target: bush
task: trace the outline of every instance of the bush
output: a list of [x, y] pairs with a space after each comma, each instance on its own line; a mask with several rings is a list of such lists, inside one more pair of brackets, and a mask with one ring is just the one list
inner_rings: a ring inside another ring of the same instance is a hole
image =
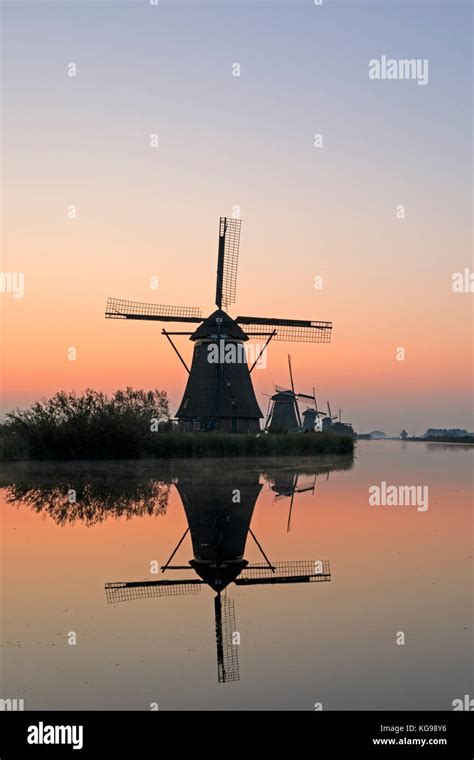
[[18, 409], [6, 415], [6, 420], [2, 430], [3, 445], [0, 450], [5, 458], [18, 458], [7, 456], [13, 444], [28, 452], [31, 459], [97, 459], [138, 458], [142, 456], [156, 433], [151, 431], [169, 420], [169, 403], [165, 392], [136, 390], [129, 388], [118, 390], [110, 397], [103, 393], [88, 389], [82, 394], [61, 391], [48, 400], [37, 402], [24, 411]]

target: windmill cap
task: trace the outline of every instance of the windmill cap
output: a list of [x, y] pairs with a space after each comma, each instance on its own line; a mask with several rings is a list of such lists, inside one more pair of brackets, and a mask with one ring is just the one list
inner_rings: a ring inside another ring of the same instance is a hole
[[228, 338], [244, 341], [249, 339], [237, 323], [227, 313], [219, 308], [203, 321], [192, 335], [190, 340], [207, 339], [219, 334]]
[[272, 400], [284, 402], [293, 402], [295, 395], [291, 389], [283, 391], [284, 390], [278, 391], [271, 397]]
[[189, 564], [207, 585], [208, 585], [215, 591], [222, 592], [230, 583], [234, 582], [239, 575], [248, 563], [246, 560], [236, 561], [230, 561], [228, 564], [224, 563], [217, 567], [208, 563], [200, 562], [192, 559]]

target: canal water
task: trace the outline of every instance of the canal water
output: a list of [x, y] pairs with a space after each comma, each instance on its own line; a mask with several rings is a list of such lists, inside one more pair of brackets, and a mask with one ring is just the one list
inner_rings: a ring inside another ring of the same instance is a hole
[[360, 441], [353, 460], [332, 458], [65, 463], [5, 463], [0, 467], [1, 567], [0, 698], [23, 699], [25, 709], [158, 710], [366, 710], [446, 710], [466, 694], [473, 694], [471, 661], [472, 633], [472, 498], [473, 447], [398, 441]]

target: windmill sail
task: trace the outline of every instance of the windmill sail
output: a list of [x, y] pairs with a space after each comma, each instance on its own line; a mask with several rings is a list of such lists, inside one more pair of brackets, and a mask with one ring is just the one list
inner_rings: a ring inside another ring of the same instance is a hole
[[329, 581], [331, 577], [330, 564], [328, 560], [304, 561], [297, 561], [281, 562], [273, 565], [271, 570], [266, 563], [260, 563], [249, 565], [243, 569], [238, 579], [234, 580], [236, 585], [256, 585], [313, 582]]
[[106, 598], [108, 603], [114, 604], [120, 602], [144, 598], [195, 594], [199, 593], [201, 589], [202, 581], [195, 579], [185, 580], [137, 582], [114, 582], [105, 584]]
[[233, 638], [236, 631], [235, 612], [234, 601], [226, 595], [222, 596], [219, 593], [215, 598], [215, 620], [218, 675], [218, 682], [221, 683], [240, 680], [238, 656], [238, 645], [234, 643]]
[[240, 241], [241, 220], [221, 217], [219, 225], [218, 263], [217, 272], [216, 295], [216, 304], [219, 309], [226, 308], [231, 304], [235, 303], [236, 297], [237, 270]]
[[324, 321], [296, 320], [272, 318], [244, 316], [238, 316], [235, 321], [242, 326], [247, 336], [252, 338], [265, 336], [276, 330], [273, 340], [299, 342], [326, 343], [330, 343], [331, 337], [332, 323]]
[[106, 318], [123, 319], [153, 320], [162, 321], [175, 321], [194, 322], [198, 323], [202, 321], [202, 313], [200, 309], [195, 307], [184, 307], [144, 303], [114, 298], [108, 298], [105, 314]]

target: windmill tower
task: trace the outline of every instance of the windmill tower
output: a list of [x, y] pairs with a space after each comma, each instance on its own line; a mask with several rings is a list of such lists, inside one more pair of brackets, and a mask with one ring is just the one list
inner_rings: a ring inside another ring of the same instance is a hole
[[[200, 309], [193, 307], [177, 307], [128, 301], [112, 298], [108, 299], [105, 317], [115, 319], [128, 319], [195, 324], [196, 328], [191, 332], [169, 332], [163, 328], [162, 333], [168, 340], [188, 373], [188, 379], [182, 400], [176, 414], [181, 429], [187, 431], [201, 431], [214, 430], [250, 433], [259, 431], [262, 414], [256, 399], [250, 375], [270, 340], [330, 343], [332, 324], [328, 322], [247, 316], [230, 317], [225, 310], [235, 303], [241, 220], [220, 217], [219, 227], [216, 292], [215, 302], [217, 309], [204, 320]], [[192, 361], [190, 369], [171, 338], [176, 335], [187, 335], [194, 345]], [[249, 369], [243, 344], [250, 339], [261, 339], [264, 343], [258, 356]]]
[[[197, 577], [168, 580], [105, 583], [107, 603], [113, 603], [151, 597], [177, 596], [199, 593], [206, 585], [214, 591], [214, 622], [218, 683], [239, 681], [238, 647], [233, 638], [236, 631], [235, 606], [227, 588], [233, 583], [240, 587], [330, 581], [330, 563], [326, 560], [272, 563], [250, 527], [253, 511], [262, 486], [257, 472], [219, 473], [208, 467], [203, 478], [197, 481], [192, 472], [179, 479], [176, 485], [182, 500], [189, 526], [179, 540], [169, 559], [162, 568], [162, 573], [194, 570]], [[171, 565], [172, 560], [189, 532], [194, 555], [187, 565]], [[250, 534], [265, 562], [250, 564], [244, 557], [247, 539]], [[230, 496], [235, 489], [239, 489], [241, 502], [233, 504]]]
[[300, 432], [304, 429], [299, 409], [298, 402], [299, 398], [309, 399], [313, 400], [313, 397], [306, 394], [296, 393], [293, 378], [291, 360], [291, 356], [288, 354], [288, 361], [291, 389], [285, 390], [276, 386], [276, 393], [270, 397], [272, 404], [266, 423], [265, 429], [271, 432]]
[[310, 432], [314, 431], [316, 426], [318, 417], [317, 410], [310, 407], [308, 407], [302, 412], [303, 420], [303, 432]]

